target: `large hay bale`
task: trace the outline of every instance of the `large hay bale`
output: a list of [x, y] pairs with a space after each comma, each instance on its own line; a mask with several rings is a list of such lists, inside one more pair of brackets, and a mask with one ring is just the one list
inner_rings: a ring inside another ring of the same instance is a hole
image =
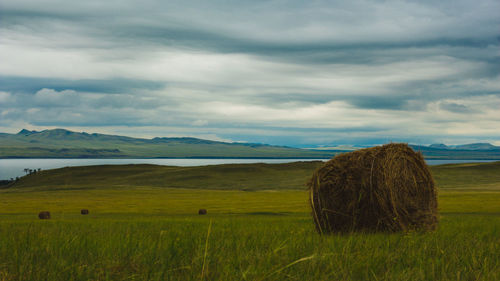
[[313, 217], [317, 230], [321, 233], [363, 231], [369, 232], [382, 231], [389, 231], [430, 230], [435, 229], [438, 221], [437, 202], [437, 194], [432, 176], [421, 153], [416, 153], [406, 144], [392, 143], [386, 145], [340, 154], [327, 162], [314, 173], [309, 183], [310, 199]]
[[206, 215], [207, 214], [207, 210], [205, 209], [199, 209], [198, 214], [201, 215]]
[[88, 215], [89, 214], [89, 210], [87, 209], [81, 209], [81, 215]]
[[50, 219], [51, 217], [50, 212], [48, 211], [40, 211], [38, 215], [39, 219]]

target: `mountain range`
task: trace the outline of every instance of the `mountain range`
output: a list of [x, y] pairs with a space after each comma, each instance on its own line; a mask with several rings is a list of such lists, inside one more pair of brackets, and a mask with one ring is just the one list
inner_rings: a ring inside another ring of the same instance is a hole
[[[0, 133], [0, 158], [307, 158], [330, 158], [336, 154], [352, 150], [351, 146], [344, 150], [339, 147], [328, 149], [323, 148], [313, 149], [302, 149], [290, 147], [251, 143], [229, 142], [214, 141], [188, 137], [156, 137], [151, 139], [112, 135], [71, 131], [63, 129], [55, 129], [39, 131], [33, 131], [22, 129], [18, 134]], [[429, 146], [419, 145], [411, 145], [414, 150], [422, 152], [427, 159], [500, 159], [500, 147], [487, 143], [476, 143], [472, 144], [457, 145], [433, 144]]]
[[0, 133], [0, 158], [328, 158], [333, 156], [336, 151], [322, 151], [308, 150], [289, 147], [250, 143], [233, 143], [216, 141], [187, 137], [158, 137], [150, 139], [112, 135], [71, 131], [63, 129], [57, 129], [38, 131], [23, 130], [16, 134]]
[[500, 146], [495, 146], [489, 143], [471, 143], [473, 144], [455, 145], [436, 144], [432, 144], [428, 147], [432, 148], [445, 149], [466, 150], [500, 150]]

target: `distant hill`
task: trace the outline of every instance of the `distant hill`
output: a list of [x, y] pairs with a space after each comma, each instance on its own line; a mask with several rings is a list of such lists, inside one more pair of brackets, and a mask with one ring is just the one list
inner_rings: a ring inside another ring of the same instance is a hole
[[449, 147], [447, 145], [443, 144], [432, 144], [428, 147], [432, 148], [441, 149], [448, 149]]
[[[357, 149], [352, 146], [341, 146], [313, 149], [303, 149], [254, 143], [233, 143], [216, 141], [187, 137], [158, 137], [150, 139], [113, 135], [81, 132], [75, 132], [63, 129], [57, 129], [38, 131], [22, 130], [16, 134], [0, 133], [0, 158], [297, 158], [312, 159], [316, 158], [325, 159], [330, 158], [339, 153]], [[411, 145], [416, 151], [422, 152], [427, 159], [500, 159], [500, 147], [495, 146], [488, 143], [476, 143], [472, 144], [449, 146], [442, 144], [434, 144], [429, 146]]]
[[475, 143], [471, 144], [459, 145], [453, 146], [454, 149], [469, 150], [500, 150], [500, 148], [499, 146], [495, 146], [489, 143]]
[[428, 147], [432, 148], [445, 149], [468, 150], [500, 150], [500, 146], [495, 146], [489, 143], [471, 143], [473, 144], [455, 145], [450, 145], [448, 146], [444, 144], [432, 144]]
[[16, 134], [0, 133], [0, 158], [330, 158], [337, 152], [333, 151], [318, 151], [271, 145], [250, 143], [232, 143], [185, 137], [167, 138], [158, 138], [149, 139], [112, 135], [81, 132], [75, 132], [63, 129], [57, 129], [38, 131], [23, 130]]
[[[424, 155], [426, 159], [458, 159], [489, 160], [496, 160], [500, 159], [500, 147], [496, 147], [488, 149], [484, 149], [484, 146], [475, 146], [474, 144], [457, 146], [453, 147], [440, 144], [441, 145], [420, 146], [422, 145], [410, 145], [415, 151], [419, 151]], [[472, 149], [475, 147], [476, 149]]]

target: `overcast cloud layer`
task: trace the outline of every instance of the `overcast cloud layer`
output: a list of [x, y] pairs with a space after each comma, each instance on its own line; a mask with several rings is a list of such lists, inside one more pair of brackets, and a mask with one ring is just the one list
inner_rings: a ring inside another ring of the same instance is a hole
[[374, 144], [397, 141], [425, 144], [440, 142], [455, 144], [474, 142], [490, 142], [500, 145], [500, 2], [496, 0], [460, 1], [203, 1], [47, 1], [2, 0], [0, 4], [0, 132], [15, 132], [22, 128], [37, 129], [61, 127], [81, 131], [121, 134], [143, 137], [160, 136], [192, 136], [212, 139], [257, 142], [305, 147], [320, 145], [349, 144]]

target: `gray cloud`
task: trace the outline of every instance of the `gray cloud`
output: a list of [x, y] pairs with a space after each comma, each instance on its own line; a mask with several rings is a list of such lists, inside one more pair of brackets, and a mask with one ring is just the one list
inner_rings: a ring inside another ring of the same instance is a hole
[[74, 80], [54, 78], [23, 77], [15, 76], [0, 76], [0, 91], [31, 93], [35, 92], [43, 88], [49, 88], [58, 91], [69, 89], [82, 92], [115, 93], [120, 93], [129, 92], [140, 89], [143, 90], [158, 90], [165, 87], [165, 83], [158, 81], [150, 81], [144, 80], [119, 78], [103, 80], [93, 79], [84, 79]]
[[466, 113], [470, 112], [470, 109], [466, 106], [462, 104], [452, 103], [453, 102], [449, 102], [447, 103], [441, 103], [440, 106], [443, 109], [451, 112], [460, 113]]
[[337, 141], [378, 142], [390, 139], [431, 141], [444, 132], [452, 138], [500, 141], [500, 135], [488, 128], [500, 125], [494, 109], [500, 98], [499, 3], [493, 0], [469, 1], [250, 1], [122, 1], [118, 2], [84, 1], [69, 3], [62, 1], [9, 0], [0, 2], [0, 124], [0, 128], [14, 131], [19, 124], [38, 126], [105, 127], [112, 132], [121, 126], [144, 128], [159, 134], [163, 128], [185, 134], [217, 135], [223, 138], [299, 145]]

